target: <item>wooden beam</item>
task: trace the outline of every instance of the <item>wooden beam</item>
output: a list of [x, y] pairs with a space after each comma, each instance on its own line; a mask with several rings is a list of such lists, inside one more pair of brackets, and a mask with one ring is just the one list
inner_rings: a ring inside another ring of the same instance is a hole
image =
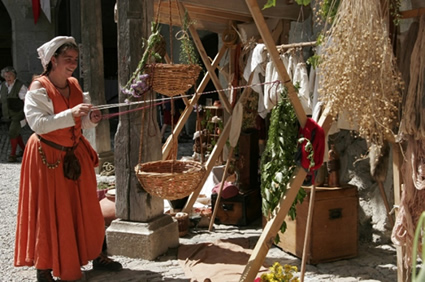
[[301, 126], [304, 127], [307, 117], [302, 106], [300, 101], [296, 90], [280, 58], [279, 52], [277, 50], [272, 36], [256, 0], [246, 0], [246, 5], [248, 6], [252, 16], [255, 22], [259, 32], [274, 64], [278, 73], [280, 81], [287, 87], [288, 91], [288, 95], [291, 102], [294, 108], [296, 114]]
[[[276, 236], [290, 209], [307, 174], [305, 170], [299, 166], [297, 168], [285, 194], [276, 208], [276, 214], [266, 225], [262, 233], [240, 278], [240, 281], [254, 281], [263, 262]], [[273, 39], [256, 0], [246, 0], [246, 4], [249, 9], [264, 42], [269, 52], [271, 58], [274, 63], [280, 79], [288, 89], [288, 95], [293, 106], [299, 122], [303, 128], [308, 119], [300, 102], [296, 91], [289, 77], [274, 43]], [[329, 110], [326, 108], [319, 121], [319, 125], [323, 128], [326, 135], [333, 120], [328, 114]]]
[[425, 14], [425, 7], [421, 8], [419, 8], [411, 10], [404, 11], [400, 12], [401, 16], [402, 19], [406, 19], [410, 18], [419, 17], [424, 14]]
[[[204, 77], [199, 86], [196, 93], [189, 103], [186, 107], [181, 116], [175, 127], [173, 132], [174, 136], [178, 136], [186, 122], [193, 110], [194, 105], [196, 104], [199, 99], [201, 94], [197, 94], [202, 92], [206, 87], [209, 81], [210, 76], [208, 71], [204, 76]], [[172, 145], [172, 139], [170, 135], [164, 144], [162, 150], [162, 160], [165, 160], [170, 152]], [[215, 69], [224, 55], [227, 49], [227, 48], [224, 44], [217, 54], [212, 64], [212, 68]]]
[[[275, 7], [263, 10], [264, 17], [269, 18], [273, 18], [288, 19], [297, 21], [301, 12], [304, 16], [304, 20], [308, 18], [310, 14], [310, 7], [306, 7], [298, 5], [294, 2], [288, 4], [288, 1], [278, 0], [276, 3]], [[186, 5], [189, 4], [211, 9], [212, 8], [219, 11], [230, 11], [239, 15], [249, 16], [253, 15], [245, 4], [243, 0], [213, 0], [215, 1], [207, 0], [179, 0]], [[259, 0], [257, 5], [258, 5], [262, 8], [267, 2], [267, 0]]]
[[[189, 30], [192, 36], [194, 42], [196, 46], [202, 60], [219, 95], [220, 97], [221, 102], [224, 108], [228, 113], [232, 113], [232, 109], [227, 97], [226, 96], [223, 92], [223, 87], [222, 89], [221, 84], [213, 68], [212, 67], [207, 54], [205, 50], [197, 32], [194, 26], [190, 24], [189, 29]], [[178, 2], [181, 12], [185, 10], [184, 6], [179, 2]], [[190, 15], [188, 15], [189, 19], [188, 20], [190, 23]]]

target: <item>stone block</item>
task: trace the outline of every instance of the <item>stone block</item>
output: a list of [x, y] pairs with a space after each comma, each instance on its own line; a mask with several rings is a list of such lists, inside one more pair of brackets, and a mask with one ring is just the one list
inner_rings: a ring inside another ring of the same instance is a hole
[[168, 215], [162, 215], [149, 222], [145, 223], [141, 222], [132, 222], [119, 219], [113, 221], [106, 231], [106, 237], [109, 255], [117, 255], [148, 260], [153, 260], [164, 253], [170, 248], [177, 248], [179, 245], [179, 237], [178, 224]]

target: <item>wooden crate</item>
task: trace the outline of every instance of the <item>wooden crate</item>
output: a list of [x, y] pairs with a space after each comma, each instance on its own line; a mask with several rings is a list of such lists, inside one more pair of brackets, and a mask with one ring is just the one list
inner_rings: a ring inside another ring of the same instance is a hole
[[[234, 225], [246, 225], [257, 219], [261, 217], [261, 194], [260, 189], [254, 189], [244, 194], [240, 194], [234, 197], [226, 199], [221, 199], [218, 208], [215, 221], [216, 223]], [[217, 194], [211, 194], [212, 206], [214, 210], [216, 200], [217, 198]]]
[[[333, 261], [341, 259], [355, 257], [358, 253], [358, 207], [359, 203], [357, 187], [351, 186], [347, 186], [339, 188], [316, 187], [314, 209], [311, 228], [309, 254], [307, 263], [312, 264]], [[279, 232], [280, 242], [277, 246], [290, 253], [300, 258], [302, 257], [306, 225], [308, 212], [310, 187], [302, 187], [306, 189], [307, 195], [302, 204], [297, 205], [297, 215], [295, 221], [287, 217], [287, 231], [283, 234]]]

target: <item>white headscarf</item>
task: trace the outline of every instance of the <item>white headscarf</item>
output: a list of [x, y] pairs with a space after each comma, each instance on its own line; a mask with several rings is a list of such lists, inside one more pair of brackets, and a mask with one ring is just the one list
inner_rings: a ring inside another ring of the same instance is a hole
[[50, 41], [45, 43], [37, 49], [38, 54], [42, 64], [44, 68], [46, 68], [55, 52], [56, 52], [58, 48], [64, 44], [69, 42], [77, 45], [75, 39], [72, 37], [63, 36], [59, 36], [54, 38]]

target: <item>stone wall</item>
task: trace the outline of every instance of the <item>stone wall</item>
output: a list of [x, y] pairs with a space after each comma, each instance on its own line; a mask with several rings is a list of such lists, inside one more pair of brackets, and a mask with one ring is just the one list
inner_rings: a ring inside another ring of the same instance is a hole
[[[55, 36], [55, 24], [48, 21], [48, 20], [42, 11], [36, 25], [34, 20], [31, 1], [25, 0], [2, 0], [2, 1], [8, 12], [12, 22], [12, 43], [13, 65], [18, 73], [18, 77], [26, 83], [30, 83], [33, 75], [41, 73], [43, 69], [37, 54], [36, 49], [51, 38]], [[52, 1], [52, 11], [57, 1]], [[52, 22], [54, 21], [53, 13], [52, 15]]]

